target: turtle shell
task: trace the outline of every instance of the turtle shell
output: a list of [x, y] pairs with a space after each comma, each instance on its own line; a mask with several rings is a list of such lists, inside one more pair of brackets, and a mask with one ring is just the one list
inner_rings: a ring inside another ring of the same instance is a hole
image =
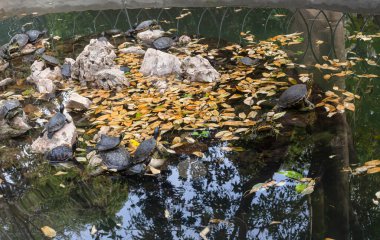
[[8, 100], [4, 101], [1, 101], [0, 104], [0, 120], [6, 119], [10, 119], [17, 115], [20, 112], [16, 110], [22, 110], [20, 109], [19, 109], [21, 105], [19, 101], [17, 100]]
[[70, 160], [74, 158], [74, 156], [72, 148], [68, 146], [64, 145], [53, 148], [51, 151], [47, 152], [46, 156], [45, 156], [47, 160], [48, 160], [51, 162], [65, 162]]
[[306, 98], [308, 93], [307, 88], [305, 84], [297, 84], [290, 87], [282, 93], [279, 99], [279, 104], [278, 102], [279, 107], [284, 108], [288, 108], [293, 106], [297, 104], [301, 101]]
[[117, 147], [120, 143], [122, 139], [122, 136], [116, 137], [106, 135], [102, 134], [100, 138], [100, 140], [96, 145], [95, 149], [99, 151], [105, 151], [113, 149]]
[[147, 20], [142, 22], [136, 26], [135, 31], [142, 31], [146, 30], [155, 25], [157, 25], [156, 21], [152, 20]]
[[168, 37], [162, 37], [155, 39], [152, 44], [153, 44], [154, 48], [158, 50], [166, 50], [170, 48], [174, 43], [174, 40], [172, 38]]
[[106, 165], [108, 169], [114, 169], [118, 171], [121, 171], [126, 169], [131, 165], [130, 156], [130, 155], [126, 149], [119, 147], [118, 148], [106, 151], [103, 151], [99, 153], [100, 157], [101, 157], [104, 164], [105, 165]]
[[46, 33], [44, 32], [42, 32], [38, 30], [30, 30], [25, 33], [26, 34], [27, 34], [29, 38], [29, 42], [33, 42], [32, 43], [34, 42], [40, 37], [44, 34]]
[[62, 65], [61, 68], [61, 72], [62, 76], [64, 76], [66, 78], [70, 78], [71, 76], [71, 65], [66, 63]]
[[154, 151], [156, 147], [156, 139], [158, 138], [159, 132], [159, 127], [156, 127], [154, 131], [153, 137], [142, 142], [140, 144], [136, 150], [134, 154], [134, 158], [133, 161], [135, 164], [140, 163], [144, 163], [150, 161], [150, 157]]
[[28, 42], [29, 40], [29, 36], [26, 34], [17, 34], [13, 36], [10, 41], [11, 44], [16, 43], [17, 43], [20, 48], [24, 47]]
[[60, 65], [60, 63], [58, 59], [52, 56], [44, 54], [42, 54], [41, 57], [45, 62], [51, 65], [55, 66]]
[[58, 112], [51, 118], [47, 124], [46, 129], [48, 133], [48, 138], [51, 139], [55, 132], [56, 132], [63, 128], [67, 120], [66, 116], [63, 113], [59, 112]]

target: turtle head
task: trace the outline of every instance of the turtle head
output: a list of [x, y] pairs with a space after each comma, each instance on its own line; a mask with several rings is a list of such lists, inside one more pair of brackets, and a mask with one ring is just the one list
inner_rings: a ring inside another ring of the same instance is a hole
[[159, 135], [159, 127], [156, 127], [154, 131], [153, 137], [155, 138], [153, 139], [157, 139]]
[[126, 133], [122, 132], [119, 137], [119, 138], [121, 142], [124, 138], [125, 134]]
[[72, 152], [74, 153], [76, 151], [77, 147], [77, 144], [78, 142], [76, 138], [76, 142], [75, 140], [74, 144], [72, 144]]
[[61, 103], [59, 109], [60, 113], [63, 113], [64, 111], [64, 105], [62, 104]]

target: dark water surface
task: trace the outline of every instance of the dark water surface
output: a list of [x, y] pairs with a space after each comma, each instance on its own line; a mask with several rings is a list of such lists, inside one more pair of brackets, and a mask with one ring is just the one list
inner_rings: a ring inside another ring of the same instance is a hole
[[[33, 131], [26, 136], [0, 143], [0, 159], [3, 169], [3, 177], [9, 184], [0, 186], [0, 239], [43, 239], [40, 227], [47, 225], [55, 229], [58, 235], [55, 239], [201, 239], [199, 233], [209, 225], [210, 231], [206, 236], [211, 239], [380, 239], [380, 208], [371, 202], [380, 187], [380, 174], [353, 176], [347, 171], [348, 167], [380, 157], [380, 108], [379, 101], [380, 87], [379, 78], [365, 79], [351, 77], [331, 79], [329, 83], [322, 79], [323, 71], [314, 70], [314, 78], [320, 89], [327, 89], [336, 84], [363, 97], [355, 103], [357, 110], [353, 113], [341, 114], [328, 119], [322, 110], [311, 113], [294, 113], [285, 120], [283, 133], [276, 138], [270, 137], [257, 141], [238, 142], [234, 145], [244, 147], [244, 152], [225, 152], [226, 142], [207, 142], [208, 149], [204, 158], [192, 159], [185, 155], [170, 159], [168, 169], [160, 176], [147, 176], [139, 178], [127, 178], [103, 176], [83, 180], [76, 171], [62, 176], [52, 176], [57, 171], [36, 156], [29, 153], [29, 147], [37, 133]], [[52, 36], [61, 36], [67, 45], [52, 45], [53, 50], [61, 57], [74, 55], [86, 45], [85, 36], [98, 34], [103, 31], [114, 28], [126, 30], [136, 22], [153, 18], [160, 20], [164, 29], [176, 28], [180, 34], [197, 35], [208, 38], [220, 46], [228, 42], [241, 43], [239, 32], [250, 31], [260, 40], [283, 33], [303, 32], [304, 43], [288, 51], [297, 62], [310, 66], [322, 61], [322, 55], [344, 60], [348, 57], [370, 58], [379, 64], [380, 40], [366, 41], [348, 40], [347, 36], [359, 31], [369, 34], [380, 32], [380, 19], [372, 16], [313, 10], [259, 9], [235, 8], [173, 8], [163, 9], [106, 10], [12, 17], [0, 23], [0, 42], [4, 43], [27, 22], [40, 29], [47, 28]], [[296, 182], [278, 174], [282, 170], [294, 170], [317, 180], [315, 191], [309, 195], [301, 195], [295, 191]], [[207, 175], [195, 176], [178, 168], [179, 162], [188, 161], [194, 165], [194, 160], [202, 162], [207, 170]], [[253, 186], [271, 180], [283, 183], [252, 194], [246, 194]], [[380, 74], [380, 67], [357, 64], [354, 69], [359, 73]], [[192, 13], [182, 19], [175, 18], [186, 12]], [[94, 225], [98, 232], [91, 236], [91, 230]], [[316, 40], [324, 41], [323, 45], [314, 44]]]

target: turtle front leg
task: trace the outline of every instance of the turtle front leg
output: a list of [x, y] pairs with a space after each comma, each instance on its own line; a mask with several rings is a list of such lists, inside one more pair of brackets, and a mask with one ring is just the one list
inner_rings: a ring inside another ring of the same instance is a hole
[[66, 117], [66, 121], [65, 119], [66, 123], [70, 123], [72, 121], [69, 121]]
[[304, 100], [304, 104], [305, 106], [300, 110], [303, 111], [310, 111], [314, 109], [315, 107], [315, 105], [306, 98]]

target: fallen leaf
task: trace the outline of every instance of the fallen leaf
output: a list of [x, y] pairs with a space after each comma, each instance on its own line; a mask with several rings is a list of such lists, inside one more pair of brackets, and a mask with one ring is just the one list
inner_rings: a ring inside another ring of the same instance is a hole
[[370, 166], [375, 166], [380, 165], [380, 160], [373, 160], [365, 162], [365, 164], [363, 165]]
[[91, 230], [90, 234], [93, 235], [95, 235], [97, 232], [96, 226], [94, 224], [91, 229]]
[[67, 173], [68, 172], [59, 171], [53, 175], [57, 176], [66, 175]]
[[46, 237], [53, 238], [56, 236], [56, 231], [50, 227], [49, 226], [45, 226], [41, 228], [41, 230]]
[[201, 152], [197, 151], [191, 153], [201, 158], [205, 155]]
[[210, 230], [208, 226], [206, 227], [201, 231], [199, 235], [201, 236], [203, 240], [207, 240], [208, 239], [206, 235], [210, 232]]
[[369, 174], [372, 174], [380, 172], [380, 167], [374, 167], [376, 168], [371, 168], [367, 170], [368, 175]]

